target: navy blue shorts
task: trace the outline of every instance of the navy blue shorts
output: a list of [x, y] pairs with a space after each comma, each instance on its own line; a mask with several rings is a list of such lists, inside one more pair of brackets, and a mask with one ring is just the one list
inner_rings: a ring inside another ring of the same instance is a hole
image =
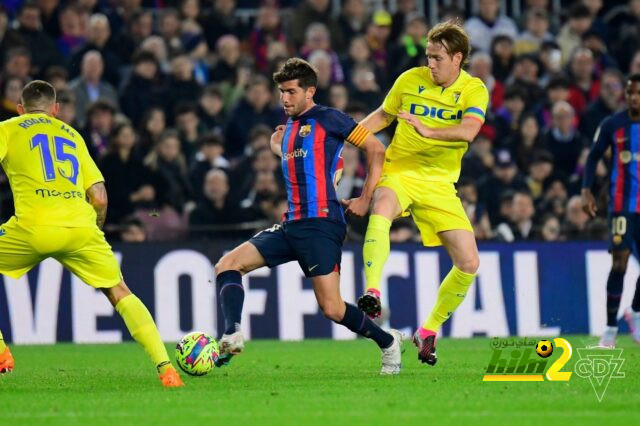
[[617, 213], [609, 215], [609, 230], [610, 240], [609, 251], [629, 250], [633, 250], [634, 246], [640, 239], [640, 215], [635, 213]]
[[321, 218], [312, 218], [286, 222], [281, 225], [276, 225], [260, 232], [249, 240], [258, 250], [265, 260], [268, 267], [272, 267], [296, 260], [302, 269], [306, 277], [310, 277], [326, 275], [334, 271], [340, 272], [340, 267], [343, 241], [346, 235], [346, 225], [332, 220]]

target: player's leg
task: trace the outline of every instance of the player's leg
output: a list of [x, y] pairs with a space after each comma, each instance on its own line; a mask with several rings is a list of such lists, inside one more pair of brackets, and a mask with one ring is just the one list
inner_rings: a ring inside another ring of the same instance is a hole
[[222, 257], [215, 266], [216, 274], [216, 283], [225, 323], [225, 330], [219, 342], [220, 348], [220, 356], [218, 360], [218, 365], [228, 364], [233, 356], [241, 353], [244, 349], [244, 338], [240, 329], [242, 311], [244, 299], [244, 289], [242, 283], [242, 275], [264, 266], [272, 267], [290, 261], [294, 259], [289, 245], [286, 241], [283, 230], [279, 224], [260, 232], [250, 239]]
[[68, 240], [63, 253], [53, 256], [73, 273], [89, 285], [102, 291], [123, 319], [127, 328], [134, 340], [140, 344], [151, 359], [159, 374], [164, 387], [174, 387], [183, 385], [179, 375], [171, 364], [168, 354], [152, 316], [140, 299], [131, 292], [123, 280], [118, 263], [102, 232], [96, 228], [61, 228], [56, 231], [53, 227], [51, 232], [60, 232], [57, 236], [59, 241]]
[[[633, 339], [636, 343], [640, 344], [640, 275], [636, 282], [636, 286], [631, 306], [624, 310], [624, 318], [626, 321]], [[633, 222], [635, 246], [636, 250], [640, 249], [640, 226], [637, 226], [640, 221], [640, 215], [636, 214], [630, 216]]]
[[241, 353], [244, 348], [244, 339], [240, 330], [242, 311], [244, 299], [244, 289], [242, 283], [242, 275], [266, 265], [264, 258], [253, 244], [249, 242], [245, 242], [222, 257], [215, 266], [217, 290], [225, 323], [224, 334], [220, 340], [221, 364], [226, 364], [232, 356]]
[[325, 275], [311, 277], [314, 291], [319, 305], [325, 317], [344, 326], [356, 334], [373, 340], [382, 350], [382, 365], [381, 374], [398, 374], [401, 368], [402, 334], [396, 330], [384, 331], [365, 314], [353, 305], [344, 302], [340, 294], [339, 282], [340, 276], [338, 270]]
[[437, 332], [462, 302], [474, 280], [479, 266], [479, 257], [474, 235], [471, 231], [464, 229], [456, 229], [440, 232], [438, 235], [449, 254], [452, 260], [453, 266], [443, 281], [440, 286], [435, 304], [430, 314], [416, 333], [414, 340], [419, 349], [419, 359], [423, 362], [433, 365], [438, 361], [435, 350]]
[[358, 307], [369, 316], [373, 318], [380, 316], [381, 312], [380, 293], [380, 282], [383, 269], [390, 252], [390, 246], [389, 233], [392, 221], [402, 213], [403, 208], [395, 191], [391, 187], [381, 186], [376, 189], [374, 194], [372, 210], [366, 232], [363, 247], [363, 257], [365, 276], [365, 293], [358, 301]]
[[631, 253], [629, 249], [612, 250], [612, 266], [607, 281], [607, 297], [606, 302], [607, 320], [607, 324], [600, 340], [599, 345], [605, 347], [615, 347], [618, 330], [618, 321], [617, 316], [619, 309], [623, 288], [624, 276], [626, 272], [629, 257]]

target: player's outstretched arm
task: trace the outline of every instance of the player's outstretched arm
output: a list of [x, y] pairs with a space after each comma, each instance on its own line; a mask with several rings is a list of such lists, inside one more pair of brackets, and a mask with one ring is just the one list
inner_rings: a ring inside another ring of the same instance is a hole
[[586, 161], [581, 194], [583, 210], [592, 217], [595, 217], [597, 211], [596, 202], [591, 190], [595, 177], [597, 165], [605, 152], [608, 149], [612, 132], [609, 125], [609, 120], [605, 118], [598, 128], [594, 136], [594, 143], [591, 148]]
[[270, 147], [273, 153], [277, 155], [278, 157], [282, 157], [282, 143], [285, 127], [284, 125], [280, 125], [276, 127], [275, 131], [272, 135], [270, 141]]
[[104, 182], [99, 182], [89, 187], [86, 193], [90, 203], [93, 207], [96, 212], [97, 216], [97, 226], [101, 229], [103, 228], [106, 218], [108, 202], [107, 192], [105, 187]]
[[381, 141], [373, 134], [369, 134], [359, 148], [365, 152], [367, 163], [367, 175], [360, 197], [348, 200], [341, 200], [346, 209], [347, 214], [352, 214], [356, 216], [363, 216], [367, 214], [374, 190], [380, 178], [382, 170], [385, 154], [385, 148]]
[[415, 116], [407, 112], [401, 111], [397, 117], [413, 127], [423, 137], [437, 140], [458, 142], [461, 141], [472, 142], [482, 127], [483, 122], [478, 119], [470, 117], [464, 117], [460, 124], [444, 128], [431, 128], [426, 126]]
[[394, 121], [396, 117], [384, 111], [383, 107], [380, 106], [359, 123], [362, 126], [371, 132], [376, 133], [382, 130], [390, 125]]

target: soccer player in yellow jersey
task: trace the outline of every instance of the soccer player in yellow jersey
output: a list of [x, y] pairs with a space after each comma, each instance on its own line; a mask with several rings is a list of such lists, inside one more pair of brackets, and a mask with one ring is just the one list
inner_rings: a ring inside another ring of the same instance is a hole
[[[0, 273], [17, 279], [47, 257], [53, 257], [86, 283], [102, 291], [122, 317], [133, 338], [144, 347], [157, 369], [164, 387], [182, 387], [183, 382], [171, 363], [154, 321], [146, 307], [128, 288], [123, 280], [118, 263], [101, 230], [106, 217], [107, 196], [103, 177], [90, 156], [84, 141], [77, 131], [55, 117], [59, 109], [54, 88], [47, 82], [35, 80], [24, 87], [18, 107], [19, 116], [0, 123], [0, 164], [7, 175], [14, 195], [15, 216], [0, 226]], [[0, 373], [14, 370], [14, 360], [0, 333]]]
[[380, 314], [380, 283], [382, 271], [390, 251], [389, 232], [392, 220], [406, 212], [411, 214], [420, 231], [424, 246], [444, 245], [452, 259], [453, 267], [440, 286], [436, 303], [429, 317], [415, 333], [414, 341], [419, 351], [418, 359], [433, 366], [437, 360], [435, 344], [437, 331], [461, 303], [473, 281], [479, 265], [478, 252], [472, 228], [453, 185], [459, 178], [462, 156], [483, 125], [488, 99], [488, 92], [481, 80], [471, 76], [461, 68], [468, 58], [470, 49], [469, 37], [459, 24], [450, 21], [435, 25], [428, 34], [426, 53], [429, 66], [413, 68], [405, 72], [397, 79], [382, 105], [361, 122], [362, 126], [375, 133], [390, 125], [395, 118], [399, 120], [392, 142], [386, 152], [382, 176], [374, 194], [372, 210], [363, 248], [367, 289], [357, 304], [363, 311], [374, 317]]

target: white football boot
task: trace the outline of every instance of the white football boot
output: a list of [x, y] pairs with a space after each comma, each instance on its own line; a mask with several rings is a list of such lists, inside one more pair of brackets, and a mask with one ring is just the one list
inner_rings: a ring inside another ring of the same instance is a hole
[[216, 363], [217, 366], [228, 365], [233, 356], [241, 354], [244, 349], [244, 337], [241, 331], [239, 330], [231, 334], [223, 334], [219, 341], [219, 350], [220, 352], [218, 360]]
[[598, 347], [611, 349], [615, 348], [618, 329], [618, 327], [607, 326], [604, 331], [598, 345]]
[[624, 317], [629, 327], [632, 337], [636, 343], [640, 344], [640, 312], [634, 312], [631, 308], [627, 308], [624, 313]]
[[380, 373], [382, 375], [396, 375], [400, 373], [402, 366], [403, 338], [403, 334], [399, 331], [391, 328], [388, 332], [393, 336], [393, 343], [388, 348], [382, 349], [382, 365]]

